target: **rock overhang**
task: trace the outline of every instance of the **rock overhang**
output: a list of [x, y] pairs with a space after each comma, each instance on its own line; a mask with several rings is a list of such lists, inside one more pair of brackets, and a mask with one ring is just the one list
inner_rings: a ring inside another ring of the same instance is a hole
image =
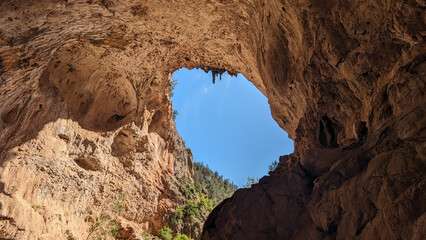
[[[389, 152], [407, 153], [416, 162], [424, 157], [423, 144], [424, 108], [418, 104], [424, 101], [424, 22], [421, 17], [423, 7], [414, 1], [393, 3], [366, 1], [361, 4], [332, 1], [299, 2], [291, 1], [201, 1], [154, 1], [137, 3], [132, 1], [66, 1], [31, 3], [15, 1], [1, 3], [1, 11], [9, 23], [1, 27], [1, 74], [2, 80], [0, 138], [3, 159], [7, 151], [34, 138], [45, 125], [60, 118], [76, 120], [84, 128], [101, 132], [113, 131], [132, 122], [147, 132], [158, 134], [166, 143], [169, 152], [174, 150], [171, 116], [171, 105], [167, 93], [170, 73], [181, 67], [203, 67], [219, 72], [226, 70], [241, 73], [265, 94], [270, 104], [273, 117], [295, 142], [295, 153], [281, 164], [283, 169], [292, 169], [317, 179], [311, 199], [309, 187], [299, 190], [312, 207], [334, 203], [358, 216], [345, 202], [330, 195], [321, 199], [324, 189], [348, 184], [370, 166], [369, 161], [386, 163], [379, 155]], [[346, 233], [360, 234], [364, 228], [375, 229], [365, 223], [374, 218], [368, 202], [361, 205], [366, 217], [356, 226], [349, 224], [339, 208], [320, 208], [310, 213], [309, 221], [328, 234], [346, 234], [337, 228], [339, 221], [350, 227]], [[334, 221], [329, 221], [323, 216], [329, 216]]]

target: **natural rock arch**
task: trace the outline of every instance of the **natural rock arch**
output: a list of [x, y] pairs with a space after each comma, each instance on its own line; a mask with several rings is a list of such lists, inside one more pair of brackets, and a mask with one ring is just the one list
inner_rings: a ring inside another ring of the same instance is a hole
[[[58, 220], [60, 228], [51, 231], [47, 222], [44, 230], [28, 223], [28, 219], [20, 218], [17, 209], [27, 207], [14, 204], [22, 188], [11, 183], [13, 174], [36, 174], [46, 167], [35, 165], [36, 156], [52, 160], [58, 153], [45, 142], [55, 144], [59, 138], [67, 154], [99, 155], [108, 160], [98, 163], [134, 177], [136, 182], [156, 169], [162, 169], [152, 182], [164, 187], [162, 175], [171, 177], [176, 164], [186, 166], [188, 157], [184, 154], [178, 157], [174, 153], [180, 145], [171, 120], [171, 107], [167, 92], [171, 73], [181, 67], [231, 71], [241, 73], [268, 97], [273, 117], [295, 142], [295, 154], [281, 158], [276, 174], [263, 180], [252, 189], [238, 192], [214, 211], [205, 226], [204, 239], [275, 238], [377, 238], [421, 238], [424, 224], [425, 110], [421, 103], [425, 101], [425, 51], [424, 6], [416, 2], [373, 1], [357, 2], [321, 1], [204, 0], [190, 1], [57, 1], [12, 1], [0, 3], [4, 24], [0, 27], [1, 47], [0, 144], [2, 168], [2, 180], [6, 186], [0, 199], [5, 207], [2, 214], [29, 230], [16, 236], [25, 237], [33, 229], [36, 236], [64, 233], [65, 220]], [[133, 195], [129, 200], [133, 213], [126, 214], [126, 219], [155, 230], [164, 219], [160, 219], [174, 203], [173, 190], [163, 189], [156, 196], [142, 196], [154, 200], [143, 207], [134, 203], [139, 198]], [[114, 157], [109, 148], [119, 135], [144, 142], [142, 148], [138, 142]], [[88, 153], [82, 139], [99, 144], [96, 152]], [[33, 172], [19, 166], [18, 159], [27, 159], [26, 165], [36, 167]], [[139, 161], [146, 165], [147, 172], [134, 172]], [[102, 179], [95, 172], [82, 174], [88, 178]], [[116, 156], [124, 167], [112, 164]], [[96, 197], [103, 197], [100, 191], [91, 188]], [[57, 131], [66, 137], [51, 138]], [[51, 148], [54, 155], [37, 148]], [[31, 204], [38, 201], [33, 197], [25, 200]], [[50, 172], [44, 179], [55, 179]], [[264, 226], [258, 224], [259, 219], [266, 220]], [[79, 126], [62, 118], [79, 122]], [[111, 179], [117, 176], [107, 171]]]

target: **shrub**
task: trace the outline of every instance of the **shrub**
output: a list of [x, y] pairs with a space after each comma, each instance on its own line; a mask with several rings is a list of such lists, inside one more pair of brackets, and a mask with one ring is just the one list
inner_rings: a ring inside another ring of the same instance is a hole
[[172, 231], [171, 229], [167, 227], [163, 227], [163, 228], [159, 230], [159, 232], [160, 236], [159, 236], [161, 240], [172, 240]]
[[120, 224], [114, 219], [112, 219], [107, 215], [103, 213], [102, 213], [98, 220], [92, 223], [91, 228], [90, 226], [88, 237], [87, 235], [86, 240], [95, 239], [104, 239], [108, 235], [114, 237], [112, 238], [116, 238], [118, 234], [120, 228]]
[[126, 194], [120, 191], [118, 194], [117, 199], [113, 204], [112, 207], [112, 211], [120, 215], [120, 214], [124, 213], [125, 209], [122, 203], [126, 198]]
[[273, 161], [268, 167], [269, 168], [269, 172], [273, 172], [277, 167], [278, 166], [278, 162], [277, 161]]
[[119, 234], [120, 225], [116, 220], [111, 220], [108, 224], [108, 230], [110, 235], [115, 238], [116, 236], [117, 238], [118, 232]]
[[198, 216], [200, 214], [198, 205], [196, 201], [188, 201], [186, 206], [185, 209], [185, 216], [191, 217], [194, 216]]
[[175, 212], [174, 216], [178, 219], [182, 219], [184, 216], [183, 210], [185, 210], [180, 206], [178, 206], [175, 211]]
[[259, 179], [258, 178], [254, 178], [248, 177], [248, 179], [247, 183], [242, 186], [245, 188], [251, 188], [251, 186], [259, 182]]
[[178, 225], [180, 221], [184, 218], [184, 209], [180, 206], [178, 206], [175, 210], [174, 214], [172, 215], [171, 220], [174, 225]]
[[173, 116], [173, 121], [175, 121], [177, 116], [179, 113], [177, 110], [173, 110], [172, 114]]
[[213, 200], [209, 198], [205, 194], [201, 194], [200, 203], [199, 201], [200, 205], [200, 209], [201, 207], [203, 208], [208, 212], [210, 212], [213, 208]]
[[183, 234], [181, 234], [177, 235], [177, 236], [172, 239], [174, 240], [191, 240], [187, 235]]
[[169, 87], [169, 91], [168, 89], [169, 96], [170, 98], [174, 96], [174, 92], [173, 92], [178, 82], [177, 83], [177, 78], [176, 80], [173, 76], [170, 80], [171, 85]]

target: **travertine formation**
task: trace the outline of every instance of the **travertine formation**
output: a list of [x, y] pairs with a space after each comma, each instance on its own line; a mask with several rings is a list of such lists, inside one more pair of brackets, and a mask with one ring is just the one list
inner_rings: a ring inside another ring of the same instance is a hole
[[[86, 239], [92, 226], [103, 213], [122, 224], [120, 236], [130, 236], [127, 226], [137, 233], [144, 230], [157, 231], [180, 199], [176, 189], [181, 178], [190, 178], [192, 159], [174, 129], [168, 88], [171, 74], [180, 67], [241, 73], [268, 97], [274, 119], [295, 139], [295, 154], [281, 157], [279, 168], [252, 188], [240, 190], [214, 210], [205, 224], [202, 239], [425, 239], [426, 232], [426, 166], [425, 65], [426, 5], [423, 1], [367, 1], [203, 0], [118, 0], [56, 0], [26, 1], [0, 1], [0, 163], [0, 239], [64, 239], [70, 233], [79, 239]], [[121, 193], [125, 194], [123, 214], [117, 214], [112, 207]]]

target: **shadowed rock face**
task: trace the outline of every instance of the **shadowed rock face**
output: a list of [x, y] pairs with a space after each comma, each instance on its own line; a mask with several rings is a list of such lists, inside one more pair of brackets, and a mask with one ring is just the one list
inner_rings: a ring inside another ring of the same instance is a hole
[[422, 239], [426, 236], [425, 174], [426, 170], [425, 61], [425, 5], [420, 1], [263, 1], [259, 0], [129, 1], [6, 1], [0, 2], [0, 82], [0, 149], [1, 173], [0, 184], [0, 237], [22, 239], [62, 239], [68, 229], [79, 238], [85, 238], [92, 223], [103, 211], [111, 215], [110, 202], [120, 190], [126, 193], [125, 213], [118, 217], [122, 225], [131, 226], [135, 231], [156, 230], [167, 221], [167, 216], [180, 200], [175, 189], [181, 177], [191, 177], [191, 159], [173, 127], [170, 99], [167, 94], [171, 73], [181, 67], [241, 73], [268, 97], [273, 117], [295, 142], [295, 154], [281, 157], [278, 169], [252, 188], [240, 190], [214, 210], [205, 224], [202, 239]]

